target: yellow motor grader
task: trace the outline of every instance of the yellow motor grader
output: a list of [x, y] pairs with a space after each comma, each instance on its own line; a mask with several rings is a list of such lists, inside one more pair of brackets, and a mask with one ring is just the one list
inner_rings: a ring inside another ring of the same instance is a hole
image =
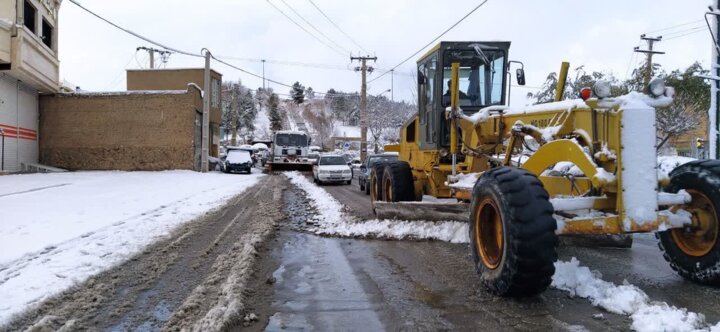
[[[467, 220], [474, 263], [482, 282], [491, 292], [503, 296], [529, 296], [542, 292], [551, 284], [559, 235], [604, 235], [655, 232], [666, 261], [683, 277], [705, 284], [720, 284], [720, 248], [718, 244], [718, 210], [720, 202], [720, 161], [700, 160], [679, 166], [668, 175], [659, 174], [656, 153], [655, 107], [669, 106], [674, 90], [655, 79], [645, 92], [612, 97], [609, 83], [598, 81], [593, 88], [583, 89], [581, 99], [562, 100], [568, 64], [563, 62], [555, 102], [515, 108], [505, 106], [509, 85], [509, 42], [441, 42], [417, 61], [419, 112], [402, 126], [400, 144], [386, 146], [385, 151], [399, 151], [399, 161], [376, 164], [371, 171], [370, 186], [374, 212], [382, 218], [433, 220]], [[421, 202], [424, 195], [449, 199]], [[524, 73], [521, 68], [517, 72], [518, 83], [524, 84]]]

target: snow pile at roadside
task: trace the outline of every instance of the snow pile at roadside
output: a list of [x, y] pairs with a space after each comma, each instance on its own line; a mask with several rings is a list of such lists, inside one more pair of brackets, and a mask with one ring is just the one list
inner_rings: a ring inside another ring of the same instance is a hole
[[334, 235], [350, 237], [374, 237], [392, 239], [433, 239], [456, 243], [469, 243], [467, 223], [452, 221], [441, 222], [419, 221], [377, 220], [358, 221], [353, 217], [343, 213], [343, 205], [322, 188], [310, 182], [305, 176], [298, 172], [284, 173], [290, 180], [294, 184], [306, 193], [313, 206], [318, 212], [313, 218], [317, 225], [313, 231], [318, 234], [327, 235]]
[[187, 171], [142, 172], [97, 171], [0, 176], [0, 209], [3, 213], [0, 233], [0, 325], [11, 316], [116, 264], [141, 251], [146, 246], [168, 234], [176, 227], [222, 205], [229, 199], [257, 183], [262, 174], [243, 176]]
[[[556, 269], [551, 286], [561, 290], [568, 291], [571, 295], [589, 299], [593, 305], [600, 307], [612, 313], [629, 315], [633, 322], [632, 329], [639, 332], [652, 331], [686, 331], [709, 330], [702, 315], [669, 305], [663, 302], [651, 302], [647, 294], [637, 287], [629, 284], [617, 285], [603, 280], [597, 271], [591, 271], [588, 267], [580, 266], [580, 262], [574, 257], [568, 262], [559, 261], [554, 264]], [[720, 328], [720, 324], [712, 328]]]

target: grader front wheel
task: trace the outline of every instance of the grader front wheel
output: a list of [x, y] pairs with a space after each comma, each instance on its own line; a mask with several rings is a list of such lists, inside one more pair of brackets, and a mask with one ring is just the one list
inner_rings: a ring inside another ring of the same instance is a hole
[[469, 235], [476, 269], [483, 283], [492, 293], [503, 296], [521, 297], [535, 295], [545, 290], [550, 284], [555, 270], [554, 263], [557, 259], [556, 248], [559, 240], [555, 233], [556, 223], [553, 217], [553, 209], [546, 191], [536, 176], [526, 170], [510, 167], [501, 167], [485, 172], [474, 186], [471, 210]]
[[683, 228], [677, 228], [655, 234], [660, 240], [659, 245], [664, 257], [678, 274], [693, 281], [705, 284], [720, 284], [720, 272], [718, 268], [720, 261], [720, 243], [719, 239], [720, 231], [718, 213], [720, 206], [720, 193], [717, 188], [720, 183], [720, 161], [712, 160], [703, 160], [688, 163], [678, 167], [670, 173], [671, 181], [668, 191], [675, 192], [684, 189], [691, 195], [692, 199], [690, 203], [677, 207], [692, 214], [692, 223]]

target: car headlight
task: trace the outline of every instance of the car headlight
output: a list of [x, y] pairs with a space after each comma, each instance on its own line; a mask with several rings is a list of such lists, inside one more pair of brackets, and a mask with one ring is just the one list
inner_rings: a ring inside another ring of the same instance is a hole
[[320, 170], [319, 173], [322, 174], [327, 174], [330, 172], [326, 170]]
[[343, 170], [343, 174], [351, 174], [351, 170]]

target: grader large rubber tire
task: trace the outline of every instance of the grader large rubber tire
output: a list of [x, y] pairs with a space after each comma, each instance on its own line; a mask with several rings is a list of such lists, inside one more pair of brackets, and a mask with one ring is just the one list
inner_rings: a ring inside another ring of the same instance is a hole
[[369, 189], [370, 198], [371, 202], [378, 201], [384, 201], [384, 198], [382, 194], [382, 186], [385, 166], [387, 165], [387, 162], [376, 162], [372, 167], [369, 177], [368, 185]]
[[409, 164], [403, 161], [394, 161], [389, 163], [385, 166], [382, 184], [383, 200], [390, 202], [415, 201], [414, 185], [413, 180], [412, 171]]
[[499, 167], [486, 172], [479, 179], [474, 186], [472, 199], [469, 234], [476, 270], [486, 288], [497, 296], [520, 297], [532, 296], [542, 292], [550, 285], [555, 269], [554, 264], [557, 259], [558, 236], [555, 234], [556, 222], [552, 215], [554, 211], [547, 193], [542, 184], [534, 174], [522, 169], [511, 167]]
[[670, 173], [671, 181], [666, 191], [677, 192], [682, 189], [686, 190], [692, 197], [692, 202], [680, 207], [693, 214], [693, 225], [686, 228], [678, 228], [656, 233], [663, 256], [670, 264], [671, 268], [683, 277], [702, 284], [720, 285], [720, 242], [718, 237], [720, 232], [718, 213], [720, 209], [720, 161], [714, 160], [698, 160], [677, 167]]

